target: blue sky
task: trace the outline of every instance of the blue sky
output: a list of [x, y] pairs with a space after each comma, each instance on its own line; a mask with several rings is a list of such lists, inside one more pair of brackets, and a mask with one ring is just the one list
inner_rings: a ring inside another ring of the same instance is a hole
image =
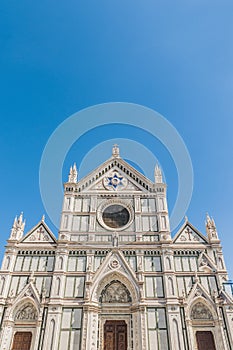
[[[40, 158], [47, 140], [56, 127], [70, 115], [92, 105], [115, 101], [129, 102], [144, 105], [159, 112], [173, 124], [185, 141], [192, 159], [194, 171], [194, 188], [192, 200], [187, 213], [191, 222], [204, 233], [204, 217], [207, 211], [214, 216], [222, 243], [230, 277], [233, 277], [232, 256], [233, 237], [232, 232], [233, 190], [232, 184], [233, 174], [232, 156], [233, 140], [232, 134], [233, 128], [233, 72], [232, 68], [233, 56], [233, 2], [208, 0], [160, 1], [71, 1], [8, 1], [0, 3], [0, 106], [1, 126], [0, 130], [1, 160], [1, 195], [0, 206], [1, 254], [11, 227], [14, 216], [23, 211], [27, 221], [26, 230], [30, 229], [41, 217], [45, 210], [41, 201], [38, 181]], [[64, 181], [70, 164], [75, 161], [80, 162], [80, 150], [83, 155], [100, 142], [113, 138], [127, 137], [130, 131], [120, 127], [113, 129], [109, 127], [96, 130], [75, 143], [68, 154], [63, 167]], [[159, 143], [153, 140], [154, 153], [163, 165], [168, 186], [169, 208], [173, 206], [177, 190], [177, 175], [170, 156]], [[145, 139], [143, 135], [137, 135], [137, 141], [143, 143]], [[48, 220], [48, 224], [55, 230], [54, 226]], [[123, 153], [127, 159], [127, 150]]]

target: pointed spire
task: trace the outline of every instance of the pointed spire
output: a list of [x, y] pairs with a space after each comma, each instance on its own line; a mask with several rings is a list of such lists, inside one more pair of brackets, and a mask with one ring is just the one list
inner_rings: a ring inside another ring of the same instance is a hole
[[161, 169], [158, 164], [156, 164], [154, 172], [155, 182], [156, 183], [163, 183], [162, 173]]
[[23, 219], [23, 212], [20, 213], [19, 218], [16, 216], [13, 223], [11, 231], [10, 239], [16, 240], [20, 240], [22, 238], [25, 226], [26, 221], [24, 220]]
[[116, 144], [114, 144], [112, 150], [112, 156], [118, 158], [120, 157], [120, 153], [119, 146]]
[[73, 173], [74, 171], [77, 175], [77, 170], [76, 163], [74, 163], [73, 168]]
[[212, 223], [216, 230], [216, 225], [214, 220], [212, 216]]
[[44, 222], [45, 220], [45, 215], [43, 213], [41, 221]]
[[206, 215], [206, 219], [205, 222], [206, 226], [211, 227], [211, 219], [207, 211]]
[[214, 219], [212, 217], [211, 219], [208, 213], [206, 215], [206, 221], [205, 221], [207, 236], [208, 234], [209, 241], [216, 240], [218, 240], [218, 235]]
[[15, 227], [16, 227], [17, 223], [17, 216], [16, 214], [12, 228]]
[[22, 225], [23, 227], [24, 230], [25, 222], [23, 222], [23, 212], [21, 212], [18, 220], [18, 225]]
[[68, 179], [68, 182], [75, 183], [77, 183], [78, 173], [76, 165], [76, 163], [74, 163], [73, 168], [71, 165]]

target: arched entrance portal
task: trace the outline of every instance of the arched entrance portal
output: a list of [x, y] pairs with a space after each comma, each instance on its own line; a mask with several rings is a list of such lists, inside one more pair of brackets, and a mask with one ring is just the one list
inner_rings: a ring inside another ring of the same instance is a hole
[[125, 322], [126, 321], [112, 320], [107, 320], [104, 325], [104, 350], [127, 350], [127, 326]]
[[13, 337], [11, 341], [11, 345], [10, 350], [30, 350], [34, 347], [35, 339], [36, 323], [38, 319], [38, 312], [34, 304], [30, 300], [26, 300], [16, 307], [13, 313], [14, 321]]
[[193, 306], [191, 310], [191, 315], [192, 325], [195, 331], [195, 335], [196, 341], [195, 349], [200, 350], [216, 350], [214, 337], [213, 333], [215, 330], [215, 326], [213, 314], [210, 309], [209, 306], [206, 305], [204, 300], [200, 299]]
[[128, 289], [121, 281], [117, 279], [113, 279], [103, 288], [99, 298], [101, 309], [99, 316], [100, 320], [100, 349], [107, 350], [125, 350], [130, 349], [129, 345], [132, 341], [131, 336], [132, 311], [131, 310], [132, 299], [130, 293]]
[[198, 349], [199, 350], [207, 350], [205, 349], [212, 350], [216, 350], [216, 347], [215, 347], [213, 335], [211, 331], [197, 331], [196, 334], [196, 338]]
[[32, 333], [30, 332], [16, 332], [14, 336], [12, 350], [30, 350], [32, 337]]

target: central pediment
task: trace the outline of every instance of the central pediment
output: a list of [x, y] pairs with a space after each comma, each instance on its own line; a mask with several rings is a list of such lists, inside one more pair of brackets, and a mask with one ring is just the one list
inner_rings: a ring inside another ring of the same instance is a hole
[[82, 179], [76, 184], [76, 189], [80, 192], [91, 192], [97, 190], [101, 192], [109, 192], [116, 193], [124, 191], [135, 192], [135, 191], [149, 193], [154, 191], [155, 184], [121, 158], [111, 158], [108, 160]]

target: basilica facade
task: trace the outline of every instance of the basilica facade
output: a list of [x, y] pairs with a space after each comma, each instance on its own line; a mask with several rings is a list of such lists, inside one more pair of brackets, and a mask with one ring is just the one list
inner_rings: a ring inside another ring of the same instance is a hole
[[29, 232], [24, 232], [25, 223], [22, 214], [15, 219], [7, 244], [0, 273], [0, 350], [7, 350], [207, 350], [233, 350], [233, 304], [232, 293], [227, 288], [228, 278], [221, 246], [214, 220], [207, 215], [204, 234], [198, 231], [186, 218], [182, 226], [172, 238], [170, 231], [166, 188], [159, 165], [155, 167], [154, 182], [148, 179], [120, 157], [118, 146], [114, 146], [110, 158], [87, 176], [79, 180], [76, 165], [71, 167], [68, 180], [64, 185], [64, 198], [58, 237], [48, 228], [44, 216]]

